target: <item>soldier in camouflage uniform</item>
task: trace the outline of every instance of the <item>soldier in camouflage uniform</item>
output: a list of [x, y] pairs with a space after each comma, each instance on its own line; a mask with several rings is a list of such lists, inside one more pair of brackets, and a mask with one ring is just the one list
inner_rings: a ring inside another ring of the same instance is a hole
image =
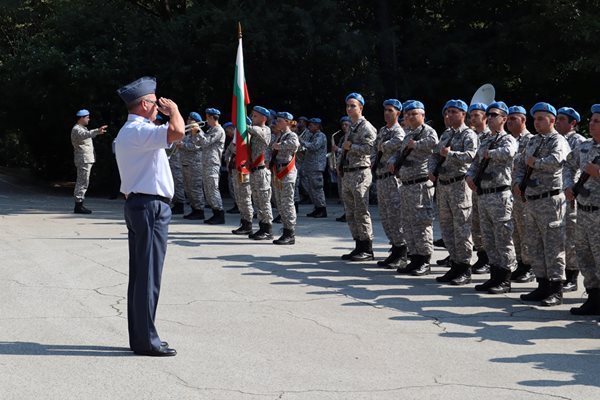
[[254, 233], [250, 233], [249, 237], [255, 240], [268, 240], [273, 239], [272, 230], [272, 222], [273, 218], [271, 204], [271, 174], [268, 168], [268, 160], [266, 159], [265, 150], [269, 147], [271, 139], [271, 129], [265, 125], [270, 114], [266, 108], [259, 106], [255, 106], [251, 115], [252, 125], [248, 127], [247, 132], [249, 142], [250, 164], [250, 179], [252, 198], [257, 211], [259, 226], [259, 230]]
[[[226, 142], [225, 150], [223, 154], [223, 159], [227, 170], [228, 178], [228, 191], [230, 196], [233, 200], [233, 207], [225, 212], [227, 213], [232, 214], [238, 214], [239, 210], [237, 204], [233, 183], [235, 176], [234, 169], [235, 171], [235, 143], [234, 138], [235, 132], [235, 128], [231, 122], [227, 122], [222, 125], [225, 132]], [[233, 163], [231, 161], [233, 156]]]
[[327, 217], [326, 203], [324, 189], [324, 173], [326, 164], [327, 142], [326, 136], [321, 130], [321, 118], [310, 118], [308, 126], [309, 133], [303, 137], [299, 137], [301, 147], [305, 148], [303, 164], [302, 163], [303, 170], [302, 174], [310, 200], [314, 205], [314, 209], [311, 213], [307, 214], [308, 217], [321, 218]]
[[406, 257], [406, 243], [404, 236], [402, 222], [402, 212], [399, 188], [400, 184], [395, 174], [388, 170], [388, 162], [399, 149], [406, 134], [398, 122], [402, 107], [401, 102], [395, 98], [383, 101], [385, 126], [380, 129], [376, 138], [374, 149], [376, 153], [372, 167], [372, 171], [377, 177], [376, 181], [379, 213], [382, 225], [386, 236], [392, 245], [391, 253], [386, 259], [378, 262], [379, 266], [390, 268], [397, 268], [402, 258]]
[[237, 205], [238, 205], [240, 213], [240, 226], [236, 229], [232, 230], [232, 233], [238, 235], [247, 235], [252, 233], [252, 222], [254, 211], [252, 201], [252, 195], [250, 183], [250, 178], [248, 174], [242, 174], [238, 167], [236, 165], [236, 138], [235, 136], [230, 145], [229, 153], [230, 155], [229, 167], [232, 175], [232, 181]]
[[[511, 281], [519, 283], [526, 283], [535, 280], [528, 254], [525, 238], [525, 204], [521, 197], [513, 196], [513, 208], [512, 217], [514, 229], [513, 230], [513, 240], [517, 263], [517, 268], [511, 275]], [[507, 120], [507, 127], [509, 131], [515, 139], [518, 145], [517, 153], [513, 161], [512, 182], [515, 183], [515, 167], [524, 156], [524, 152], [529, 141], [534, 136], [527, 130], [526, 123], [526, 110], [521, 106], [513, 106], [509, 108]]]
[[[350, 130], [351, 124], [351, 120], [348, 116], [344, 116], [340, 118], [340, 123], [341, 131], [338, 135], [339, 137], [337, 143], [332, 145], [332, 152], [334, 152], [336, 159], [336, 165], [339, 165], [343, 151], [341, 146], [345, 141]], [[344, 211], [344, 214], [336, 219], [336, 221], [341, 222], [347, 222], [346, 217], [344, 206], [342, 199], [342, 178], [336, 169], [336, 171], [338, 195]]]
[[[594, 104], [591, 109], [592, 114], [589, 125], [589, 131], [592, 138], [587, 140], [575, 147], [568, 156], [565, 166], [565, 184], [567, 188], [565, 192], [567, 199], [572, 202], [576, 201], [578, 215], [575, 234], [576, 252], [578, 264], [584, 279], [584, 284], [588, 298], [581, 307], [571, 308], [570, 312], [575, 315], [600, 315], [600, 231], [598, 227], [600, 223], [600, 104]], [[575, 178], [580, 170], [589, 177], [586, 182], [577, 186], [577, 197], [574, 192], [575, 183], [584, 180], [580, 177], [576, 182]]]
[[[171, 211], [173, 215], [185, 213], [184, 212], [185, 192], [181, 162], [181, 157], [177, 147], [177, 143], [172, 143], [170, 149], [166, 149], [170, 168], [174, 183], [174, 195], [171, 201]], [[155, 125], [161, 125], [168, 122], [169, 117], [158, 113], [154, 121], [153, 121]], [[198, 113], [192, 112], [188, 120], [192, 118], [192, 114], [198, 115], [199, 121], [202, 121]]]
[[[300, 146], [296, 154], [296, 164], [297, 176], [295, 184], [294, 198], [296, 211], [298, 213], [298, 205], [301, 203], [305, 204], [309, 201], [306, 197], [302, 198], [303, 192], [306, 192], [306, 182], [304, 181], [303, 170], [303, 165], [305, 149], [301, 146]], [[299, 139], [309, 133], [307, 125], [308, 123], [308, 118], [304, 116], [300, 116], [297, 121], [297, 125], [292, 129], [297, 135]]]
[[371, 163], [370, 158], [376, 137], [377, 131], [362, 115], [364, 100], [363, 96], [358, 93], [350, 93], [345, 99], [347, 115], [353, 120], [347, 139], [343, 144], [343, 153], [339, 168], [342, 173], [342, 196], [346, 212], [346, 217], [352, 236], [355, 241], [355, 249], [349, 253], [342, 256], [342, 260], [361, 261], [374, 259], [372, 247], [373, 232], [371, 218], [368, 208], [369, 204], [368, 193], [372, 182]]
[[[519, 296], [526, 301], [540, 301], [542, 306], [554, 306], [562, 303], [562, 289], [565, 265], [565, 251], [564, 246], [566, 205], [562, 182], [562, 167], [569, 152], [568, 142], [554, 128], [556, 109], [548, 103], [538, 103], [529, 111], [534, 119], [534, 125], [538, 134], [529, 141], [524, 156], [516, 166], [515, 180], [512, 187], [515, 196], [526, 196], [525, 211], [526, 240], [529, 254], [538, 285], [533, 292]], [[527, 185], [523, 194], [520, 185]]]
[[200, 124], [202, 120], [199, 114], [194, 112], [190, 114], [187, 120], [188, 125], [196, 123], [199, 124], [186, 130], [186, 134], [182, 141], [176, 144], [178, 152], [180, 156], [184, 185], [184, 189], [192, 209], [189, 214], [184, 215], [183, 219], [196, 220], [204, 220], [204, 194], [201, 169], [202, 167], [202, 148], [194, 142], [193, 137], [196, 136], [201, 129]]
[[295, 244], [295, 240], [296, 210], [294, 204], [294, 192], [297, 173], [295, 166], [295, 154], [299, 147], [299, 143], [298, 136], [290, 128], [295, 125], [292, 114], [285, 112], [278, 112], [276, 121], [277, 129], [281, 132], [272, 147], [274, 159], [271, 160], [274, 185], [276, 195], [277, 207], [280, 214], [283, 226], [283, 233], [281, 237], [273, 241], [274, 244], [283, 245], [290, 245]]
[[[450, 257], [450, 263], [453, 273], [435, 279], [439, 282], [458, 285], [466, 283], [469, 279], [470, 263], [473, 247], [471, 236], [471, 223], [472, 197], [464, 178], [468, 168], [475, 154], [478, 145], [477, 136], [474, 131], [467, 127], [464, 122], [467, 110], [466, 102], [460, 100], [451, 100], [446, 103], [447, 109], [447, 120], [450, 127], [444, 131], [434, 151], [429, 163], [429, 178], [437, 185], [436, 194], [442, 237]], [[412, 273], [423, 276], [431, 271], [428, 263]]]
[[475, 157], [468, 170], [466, 180], [470, 189], [478, 194], [480, 224], [482, 233], [483, 246], [489, 259], [491, 278], [483, 284], [475, 286], [476, 291], [486, 291], [491, 294], [498, 294], [510, 292], [511, 288], [510, 276], [512, 271], [516, 269], [516, 257], [512, 237], [514, 227], [511, 219], [513, 199], [511, 190], [513, 160], [516, 154], [518, 146], [513, 136], [503, 130], [507, 119], [509, 109], [504, 102], [494, 102], [487, 107], [486, 113], [491, 131], [483, 140], [478, 149]]
[[[577, 263], [575, 236], [577, 213], [575, 202], [567, 202], [567, 214], [565, 220], [565, 255], [566, 267], [565, 271], [566, 279], [563, 283], [563, 293], [578, 290], [578, 281], [579, 271]], [[576, 128], [581, 119], [579, 113], [571, 107], [563, 107], [558, 109], [555, 127], [558, 133], [562, 135], [567, 140], [571, 152], [573, 150], [586, 139], [575, 131]]]
[[213, 216], [203, 222], [213, 225], [225, 223], [225, 214], [222, 199], [219, 189], [219, 185], [221, 158], [224, 148], [225, 138], [225, 133], [219, 122], [220, 110], [213, 108], [208, 108], [205, 110], [206, 116], [206, 120], [209, 127], [206, 133], [200, 130], [197, 135], [193, 136], [194, 142], [202, 148], [203, 155], [202, 162], [202, 178], [204, 185], [204, 192], [207, 201], [213, 212]]
[[[490, 268], [488, 263], [489, 259], [486, 252], [483, 247], [482, 235], [480, 225], [478, 201], [478, 195], [475, 190], [472, 194], [472, 201], [473, 205], [472, 209], [471, 228], [474, 247], [477, 253], [477, 260], [472, 267], [472, 272], [476, 274], [482, 274], [489, 273]], [[477, 135], [479, 144], [490, 134], [490, 130], [487, 125], [487, 120], [486, 113], [487, 105], [483, 103], [475, 103], [470, 105], [468, 109], [469, 119], [469, 124]]]
[[75, 114], [78, 118], [77, 122], [73, 127], [71, 133], [71, 140], [74, 150], [74, 162], [77, 172], [77, 178], [74, 191], [75, 204], [74, 209], [74, 213], [79, 214], [91, 214], [92, 211], [83, 206], [83, 202], [89, 183], [89, 179], [92, 166], [95, 161], [95, 156], [92, 138], [105, 133], [107, 128], [106, 125], [90, 131], [87, 128], [90, 118], [90, 114], [88, 110], [82, 109]]
[[[433, 183], [428, 179], [428, 161], [438, 141], [437, 133], [434, 129], [425, 123], [425, 110], [423, 102], [412, 100], [403, 103], [404, 121], [407, 131], [399, 151], [389, 159], [388, 164], [389, 171], [396, 173], [401, 183], [400, 192], [401, 225], [403, 229], [410, 261], [408, 265], [396, 269], [399, 274], [411, 273], [419, 268], [424, 264], [428, 264], [433, 250], [433, 227], [434, 211], [433, 207], [434, 189]], [[396, 257], [400, 258], [404, 257], [404, 248], [397, 251]]]

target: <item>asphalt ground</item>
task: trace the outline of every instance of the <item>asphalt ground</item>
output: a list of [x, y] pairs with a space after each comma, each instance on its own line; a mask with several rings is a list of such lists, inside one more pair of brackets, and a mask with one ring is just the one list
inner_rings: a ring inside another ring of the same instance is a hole
[[[353, 247], [347, 226], [334, 220], [341, 212], [338, 204], [329, 204], [330, 218], [315, 220], [304, 216], [311, 208], [301, 205], [296, 246], [277, 246], [232, 235], [240, 216], [227, 214], [227, 225], [210, 226], [173, 217], [157, 317], [158, 333], [178, 351], [177, 357], [159, 358], [136, 356], [128, 349], [126, 307], [128, 251], [121, 199], [88, 198], [85, 205], [95, 211], [90, 216], [72, 215], [73, 199], [63, 190], [55, 190], [0, 170], [0, 399], [498, 399], [600, 399], [600, 328], [594, 317], [572, 317], [567, 310], [586, 299], [582, 290], [565, 295], [564, 305], [547, 309], [520, 301], [519, 294], [532, 290], [534, 284], [514, 285], [512, 293], [494, 296], [475, 292], [473, 286], [487, 278], [475, 275], [473, 284], [458, 288], [436, 284], [434, 277], [444, 273], [446, 268], [434, 266], [432, 275], [424, 277], [399, 276], [372, 263], [347, 263], [338, 258]], [[386, 256], [388, 247], [375, 206], [371, 208], [377, 237], [374, 244], [377, 260]], [[435, 249], [434, 261], [447, 256], [443, 249]]]

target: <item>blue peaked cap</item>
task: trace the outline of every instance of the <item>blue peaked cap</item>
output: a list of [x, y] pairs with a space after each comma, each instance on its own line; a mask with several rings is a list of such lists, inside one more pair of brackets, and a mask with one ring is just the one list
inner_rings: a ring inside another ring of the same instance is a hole
[[150, 94], [155, 94], [157, 84], [156, 79], [157, 78], [145, 76], [134, 81], [118, 89], [117, 93], [126, 104], [130, 104], [135, 100], [143, 96]]

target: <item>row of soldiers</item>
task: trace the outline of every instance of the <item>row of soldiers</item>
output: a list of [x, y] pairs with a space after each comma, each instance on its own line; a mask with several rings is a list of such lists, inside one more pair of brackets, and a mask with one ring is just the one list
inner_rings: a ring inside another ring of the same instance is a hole
[[[446, 128], [439, 138], [435, 130], [425, 122], [425, 107], [422, 102], [411, 100], [402, 104], [397, 98], [383, 101], [385, 125], [378, 132], [362, 115], [365, 99], [357, 92], [346, 97], [346, 111], [351, 120], [349, 131], [340, 147], [339, 172], [342, 176], [341, 191], [350, 230], [355, 242], [355, 249], [341, 257], [345, 260], [362, 261], [374, 259], [372, 246], [373, 232], [368, 206], [368, 190], [375, 175], [379, 209], [384, 230], [392, 245], [389, 257], [377, 265], [397, 269], [398, 274], [427, 275], [431, 272], [430, 261], [433, 248], [434, 201], [437, 205], [443, 242], [449, 254], [446, 264], [450, 269], [435, 281], [456, 286], [470, 284], [473, 267], [480, 273], [490, 272], [488, 281], [475, 286], [475, 290], [492, 294], [505, 293], [511, 291], [511, 281], [524, 282], [537, 281], [537, 289], [521, 296], [521, 300], [538, 302], [545, 307], [561, 304], [563, 291], [576, 290], [578, 270], [582, 271], [588, 299], [581, 307], [570, 309], [573, 314], [600, 315], [600, 246], [597, 220], [600, 214], [600, 105], [593, 105], [590, 123], [591, 139], [586, 140], [574, 130], [581, 117], [573, 108], [563, 107], [558, 110], [548, 103], [537, 103], [530, 110], [537, 135], [533, 135], [526, 130], [527, 111], [521, 106], [508, 107], [503, 101], [468, 106], [463, 100], [449, 100], [442, 111]], [[478, 261], [471, 265], [473, 248], [477, 251]], [[402, 115], [404, 128], [397, 122]], [[471, 127], [464, 123], [468, 115]]]

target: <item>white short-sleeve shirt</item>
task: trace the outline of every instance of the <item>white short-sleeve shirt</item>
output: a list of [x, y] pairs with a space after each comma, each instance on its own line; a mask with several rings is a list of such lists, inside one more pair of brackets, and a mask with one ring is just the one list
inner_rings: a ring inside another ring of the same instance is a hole
[[141, 193], [158, 195], [172, 199], [174, 193], [174, 184], [165, 149], [171, 146], [167, 142], [167, 124], [158, 126], [138, 115], [129, 114], [127, 121], [119, 132], [115, 142], [115, 153], [121, 180], [121, 192], [127, 195], [131, 193]]

